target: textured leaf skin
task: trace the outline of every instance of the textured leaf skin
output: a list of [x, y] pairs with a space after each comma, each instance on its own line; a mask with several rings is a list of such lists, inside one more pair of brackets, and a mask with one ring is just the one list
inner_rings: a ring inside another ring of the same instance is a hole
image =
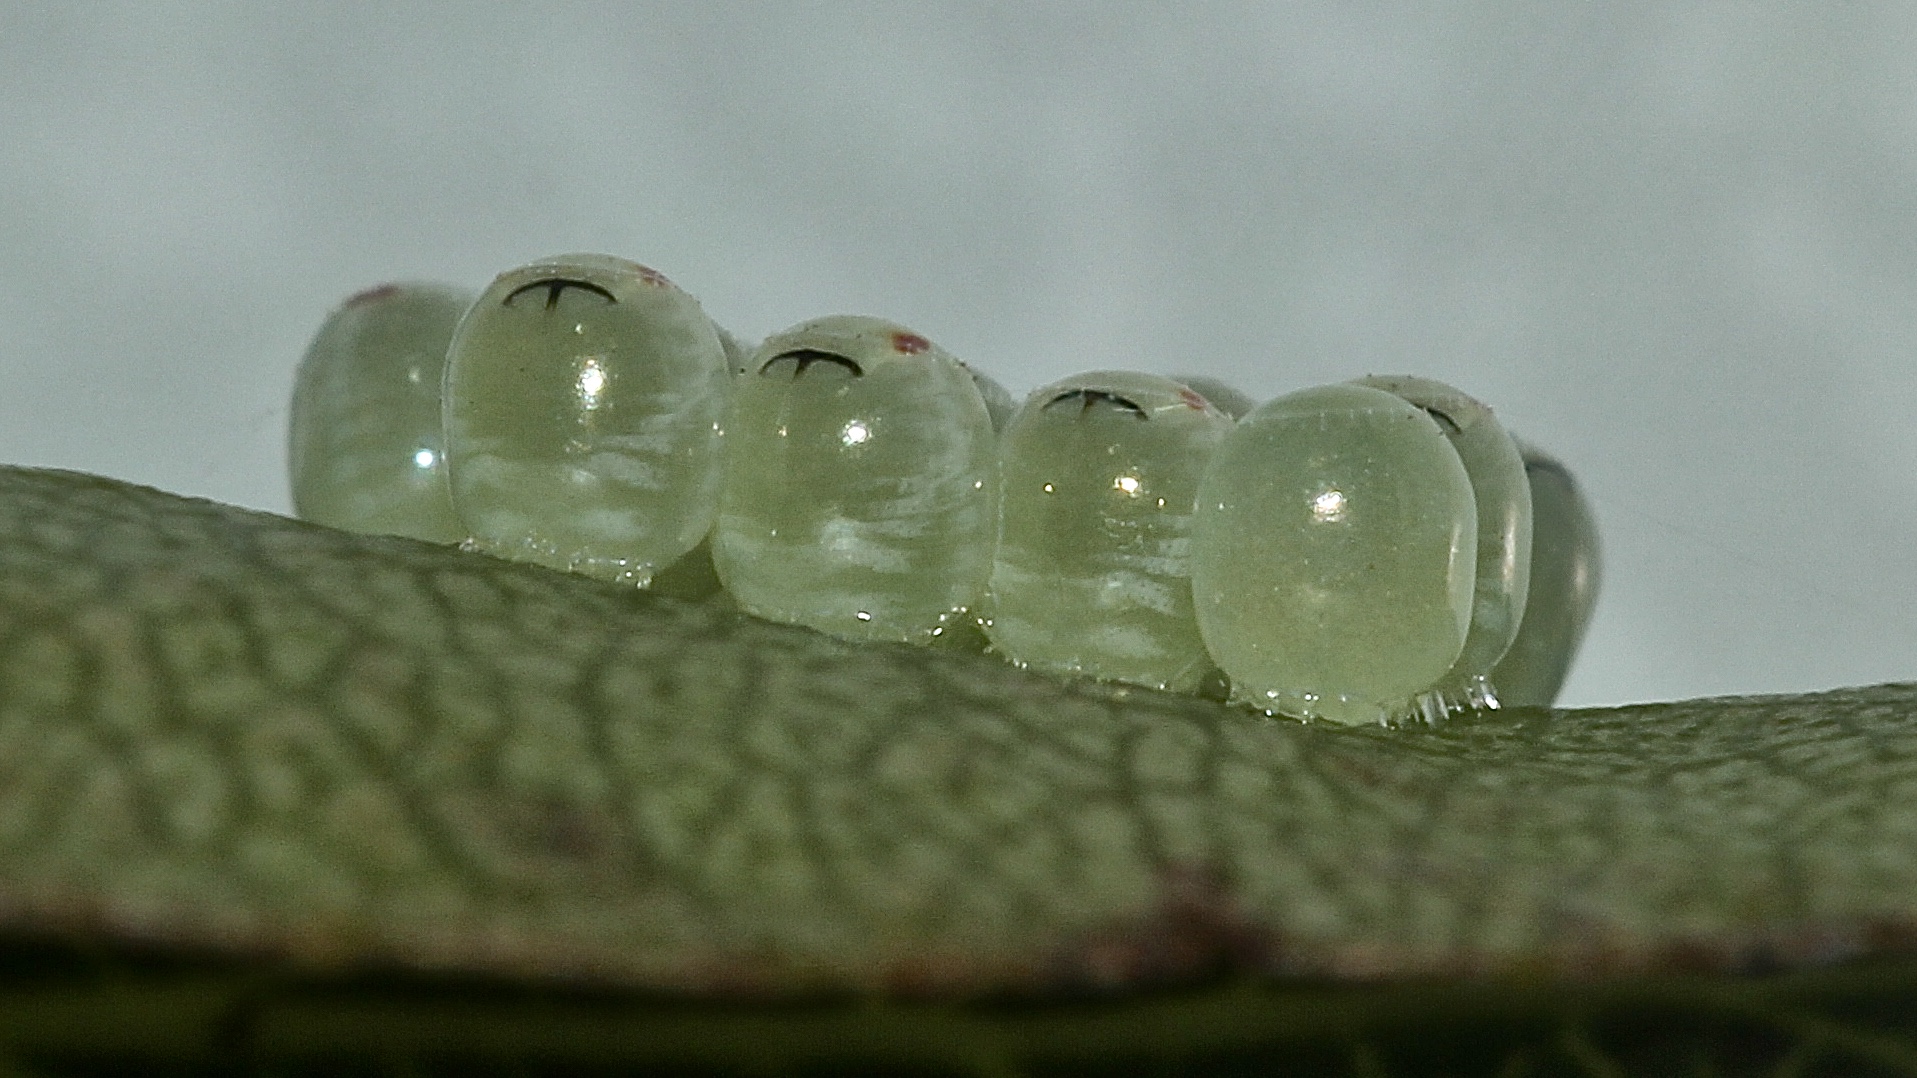
[[1163, 1066], [1172, 1072], [1256, 1073], [1276, 1059], [1309, 1073], [1631, 1073], [1641, 1056], [1647, 1073], [1917, 1073], [1917, 686], [1577, 712], [1514, 712], [1401, 731], [1296, 725], [1199, 700], [1054, 682], [983, 657], [841, 642], [692, 604], [405, 540], [356, 536], [81, 475], [0, 469], [0, 1046], [32, 1068], [131, 1058], [204, 1066], [662, 1065], [802, 1072], [848, 1062], [966, 1074]]

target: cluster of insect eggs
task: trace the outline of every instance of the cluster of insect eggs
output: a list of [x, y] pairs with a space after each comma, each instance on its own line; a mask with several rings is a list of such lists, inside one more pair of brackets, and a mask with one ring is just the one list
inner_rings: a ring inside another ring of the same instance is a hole
[[987, 647], [1030, 669], [1185, 692], [1223, 693], [1271, 712], [1357, 724], [1508, 702], [1548, 705], [1560, 686], [1591, 609], [1597, 578], [1596, 535], [1588, 507], [1561, 465], [1511, 439], [1484, 405], [1437, 381], [1379, 376], [1297, 392], [1253, 408], [1227, 388], [1139, 373], [1093, 371], [1042, 387], [1022, 402], [911, 329], [872, 317], [833, 316], [798, 324], [748, 351], [706, 317], [696, 301], [655, 270], [604, 255], [566, 255], [508, 271], [480, 294], [425, 283], [385, 285], [354, 296], [328, 317], [300, 367], [291, 415], [290, 460], [295, 511], [318, 524], [464, 545], [500, 556], [670, 591], [710, 580], [746, 613], [854, 639]]

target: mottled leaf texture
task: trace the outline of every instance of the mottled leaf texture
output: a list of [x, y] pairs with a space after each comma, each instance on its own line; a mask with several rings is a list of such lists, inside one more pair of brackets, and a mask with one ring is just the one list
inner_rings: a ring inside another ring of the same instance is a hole
[[971, 654], [843, 643], [731, 613], [407, 540], [362, 537], [71, 473], [0, 469], [0, 1068], [23, 1073], [595, 1073], [1263, 1074], [1917, 1074], [1917, 687], [1569, 712], [1504, 712], [1423, 730], [1342, 729], [1269, 719], [1208, 701], [1056, 682]]

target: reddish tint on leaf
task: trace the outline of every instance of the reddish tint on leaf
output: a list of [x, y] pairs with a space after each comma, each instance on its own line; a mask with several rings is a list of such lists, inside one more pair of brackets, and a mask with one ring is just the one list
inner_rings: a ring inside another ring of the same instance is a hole
[[1159, 875], [1155, 900], [1134, 917], [1120, 920], [1061, 946], [1048, 957], [1046, 982], [1057, 988], [1079, 988], [1104, 993], [1124, 991], [1142, 985], [1187, 983], [1214, 975], [1269, 968], [1280, 950], [1276, 935], [1247, 909], [1218, 867], [1203, 864], [1170, 865]]

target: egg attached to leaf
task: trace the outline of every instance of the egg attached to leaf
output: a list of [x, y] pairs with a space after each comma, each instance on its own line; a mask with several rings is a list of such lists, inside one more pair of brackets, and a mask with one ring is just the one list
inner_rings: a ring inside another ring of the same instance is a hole
[[740, 381], [712, 547], [718, 577], [743, 610], [770, 620], [807, 626], [845, 638], [927, 643], [966, 625], [986, 583], [996, 522], [996, 435], [987, 404], [971, 371], [925, 337], [895, 323], [868, 317], [836, 316], [805, 322], [764, 341]]
[[603, 255], [579, 254], [541, 260], [499, 276], [462, 319], [449, 349], [443, 403], [452, 502], [474, 548], [499, 556], [641, 584], [702, 542], [716, 514], [724, 432], [733, 383], [719, 332], [691, 296], [649, 267]]

